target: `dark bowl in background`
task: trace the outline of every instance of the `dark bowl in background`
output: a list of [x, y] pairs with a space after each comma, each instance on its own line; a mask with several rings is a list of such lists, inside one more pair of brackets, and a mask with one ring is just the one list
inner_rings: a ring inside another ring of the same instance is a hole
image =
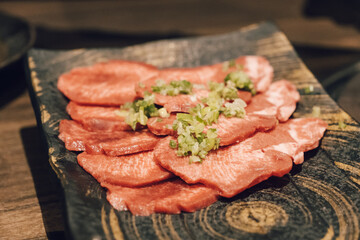
[[24, 20], [7, 14], [0, 11], [0, 69], [5, 67], [19, 59], [29, 50], [34, 43], [35, 39], [35, 28], [30, 24]]

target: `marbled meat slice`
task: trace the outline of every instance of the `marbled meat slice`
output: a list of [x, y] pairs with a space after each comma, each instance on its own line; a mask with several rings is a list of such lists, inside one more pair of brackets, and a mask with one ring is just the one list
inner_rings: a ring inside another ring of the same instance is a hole
[[152, 77], [158, 74], [158, 69], [154, 66], [138, 62], [119, 60], [113, 60], [102, 63], [98, 63], [92, 66], [86, 67], [76, 68], [67, 73], [61, 75], [58, 80], [58, 89], [67, 97], [75, 102], [84, 104], [107, 105], [120, 105], [125, 103], [135, 101], [136, 95], [134, 88], [137, 83]]
[[[144, 97], [145, 92], [152, 92], [151, 86], [156, 85], [156, 80], [160, 79], [168, 83], [175, 80], [187, 80], [194, 84], [202, 84], [206, 89], [206, 86], [209, 81], [224, 82], [225, 77], [231, 72], [237, 70], [235, 66], [239, 64], [243, 66], [243, 70], [247, 73], [253, 82], [257, 91], [262, 92], [268, 88], [273, 78], [273, 69], [269, 63], [265, 58], [257, 56], [244, 56], [236, 59], [236, 65], [226, 70], [223, 69], [223, 63], [220, 63], [208, 66], [204, 66], [193, 68], [173, 68], [161, 70], [160, 74], [142, 82], [141, 86], [136, 85], [136, 92], [138, 97]], [[193, 96], [184, 95], [172, 96], [166, 96], [159, 94], [155, 94], [155, 103], [165, 107], [170, 112], [182, 111], [185, 112], [191, 107], [200, 102], [200, 98], [207, 96], [209, 90], [194, 89], [194, 93]], [[247, 94], [241, 91], [238, 96], [248, 103], [251, 99], [251, 94]]]
[[[228, 118], [223, 115], [219, 116], [218, 122], [206, 127], [205, 130], [211, 128], [217, 129], [218, 138], [220, 138], [220, 146], [225, 146], [230, 145], [237, 142], [242, 141], [252, 135], [256, 132], [261, 131], [267, 131], [273, 129], [277, 124], [277, 120], [274, 116], [270, 116], [253, 114], [249, 114], [242, 118]], [[155, 117], [149, 119], [147, 125], [150, 131], [156, 135], [176, 135], [176, 131], [172, 129], [173, 122], [176, 118], [176, 114], [172, 114], [167, 118], [161, 118]]]
[[130, 131], [116, 131], [112, 132], [96, 131], [89, 131], [83, 128], [81, 124], [71, 120], [61, 120], [59, 131], [60, 131], [59, 138], [65, 143], [65, 147], [69, 150], [76, 151], [85, 151], [92, 154], [99, 154], [104, 153], [111, 156], [117, 156], [135, 153], [154, 149], [155, 146], [160, 139], [146, 130], [138, 131], [134, 132]]
[[169, 142], [172, 137], [167, 137], [160, 141], [155, 150], [155, 159], [161, 166], [177, 175], [189, 184], [202, 183], [219, 191], [221, 196], [228, 197], [232, 197], [250, 187], [273, 176], [281, 177], [289, 172], [292, 167], [292, 160], [290, 156], [281, 152], [273, 150], [262, 151], [261, 149], [248, 152], [244, 151], [241, 143], [218, 149], [218, 150], [210, 152], [202, 163], [197, 163], [189, 164], [189, 157], [177, 157], [176, 150], [169, 148]]
[[105, 182], [100, 183], [102, 186], [108, 189], [107, 198], [111, 205], [118, 210], [130, 210], [135, 215], [141, 215], [146, 216], [155, 213], [159, 213], [178, 214], [182, 211], [188, 212], [192, 212], [210, 205], [216, 201], [218, 197], [218, 192], [201, 184], [190, 185], [177, 178], [146, 186], [137, 188], [132, 188], [109, 184]]
[[277, 119], [273, 116], [267, 116], [251, 114], [247, 114], [244, 118], [228, 118], [223, 115], [219, 116], [218, 122], [206, 127], [206, 129], [213, 128], [217, 129], [218, 138], [220, 138], [220, 146], [225, 146], [233, 144], [242, 141], [251, 136], [255, 133], [261, 131], [261, 132], [270, 130], [274, 128], [278, 123]]
[[292, 119], [285, 123], [280, 124], [273, 130], [267, 133], [260, 132], [240, 143], [225, 147], [209, 153], [205, 160], [199, 164], [189, 164], [189, 157], [177, 157], [176, 150], [172, 150], [169, 146], [170, 137], [165, 138], [159, 143], [155, 149], [155, 157], [157, 162], [163, 167], [189, 183], [202, 183], [208, 186], [211, 186], [219, 190], [222, 196], [230, 197], [257, 183], [266, 179], [271, 176], [281, 176], [287, 173], [292, 167], [292, 160], [295, 164], [299, 164], [303, 162], [303, 152], [316, 148], [326, 129], [327, 123], [320, 119], [314, 118], [303, 118], [299, 119]]
[[137, 153], [129, 155], [116, 157], [100, 154], [96, 155], [90, 154], [84, 152], [78, 155], [77, 159], [80, 166], [81, 166], [99, 182], [105, 182], [130, 187], [137, 187], [161, 181], [169, 178], [173, 176], [173, 174], [159, 166], [155, 161], [153, 151], [147, 151], [145, 152]]
[[311, 150], [317, 147], [321, 138], [322, 138], [327, 127], [328, 126], [326, 122], [317, 118], [300, 118], [296, 119], [291, 119], [284, 123], [279, 124], [276, 128], [266, 133], [260, 132], [256, 133], [253, 137], [245, 140], [242, 144], [244, 151], [250, 151], [259, 149], [266, 150], [276, 150], [287, 154], [292, 157], [295, 164], [301, 164], [304, 160], [304, 152]]
[[292, 114], [296, 108], [296, 104], [300, 99], [300, 95], [293, 84], [286, 80], [281, 80], [271, 84], [267, 91], [263, 93], [257, 95], [253, 97], [250, 104], [246, 108], [246, 113], [251, 113], [267, 115], [272, 115], [276, 116], [279, 121], [283, 122], [287, 121]]
[[117, 115], [115, 112], [120, 109], [118, 107], [98, 106], [83, 105], [70, 101], [66, 109], [71, 118], [81, 123], [87, 130], [94, 131], [109, 131], [128, 130], [132, 130], [130, 126], [125, 122], [125, 118]]

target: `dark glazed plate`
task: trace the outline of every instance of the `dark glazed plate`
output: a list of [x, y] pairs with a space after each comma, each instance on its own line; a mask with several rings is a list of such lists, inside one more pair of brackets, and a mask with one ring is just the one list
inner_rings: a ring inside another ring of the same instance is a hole
[[[49, 51], [34, 49], [29, 52], [29, 84], [36, 115], [48, 145], [50, 164], [60, 180], [65, 194], [66, 212], [70, 235], [75, 239], [323, 239], [359, 239], [360, 175], [359, 125], [337, 106], [302, 62], [285, 36], [277, 27], [268, 22], [244, 28], [238, 31], [223, 35], [160, 41], [119, 49], [83, 49], [71, 51]], [[146, 217], [133, 216], [130, 212], [120, 212], [113, 209], [105, 199], [105, 192], [93, 178], [77, 165], [76, 153], [65, 150], [63, 143], [57, 138], [59, 120], [69, 118], [65, 111], [68, 100], [56, 89], [57, 77], [75, 67], [84, 66], [111, 59], [124, 59], [142, 61], [161, 67], [189, 67], [220, 62], [240, 56], [249, 54], [266, 56], [275, 69], [275, 80], [286, 78], [295, 84], [302, 95], [294, 117], [311, 116], [313, 105], [321, 106], [321, 117], [329, 123], [329, 127], [319, 148], [306, 154], [306, 159], [302, 166], [295, 166], [291, 173], [282, 178], [272, 178], [247, 190], [231, 199], [221, 199], [207, 208], [193, 213], [185, 213], [177, 215], [156, 214]], [[314, 86], [314, 92], [305, 96], [304, 89], [310, 84]], [[342, 130], [337, 123], [341, 120], [348, 125]]]
[[15, 61], [25, 54], [27, 50], [31, 48], [35, 40], [35, 32], [34, 27], [25, 21], [15, 17], [0, 12], [0, 69], [6, 66]]

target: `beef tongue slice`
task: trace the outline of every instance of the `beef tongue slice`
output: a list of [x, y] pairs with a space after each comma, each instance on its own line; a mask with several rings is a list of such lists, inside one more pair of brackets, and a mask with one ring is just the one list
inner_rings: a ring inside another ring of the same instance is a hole
[[[220, 82], [224, 82], [225, 77], [231, 72], [237, 71], [236, 64], [240, 65], [244, 71], [248, 74], [250, 78], [253, 82], [257, 91], [262, 92], [268, 88], [273, 78], [273, 69], [269, 63], [265, 58], [257, 56], [243, 56], [235, 59], [235, 65], [224, 70], [223, 63], [214, 64], [214, 65], [191, 68], [173, 68], [161, 70], [159, 74], [142, 82], [141, 86], [136, 85], [136, 92], [138, 97], [144, 97], [146, 92], [152, 93], [151, 86], [155, 85], [157, 80], [162, 80], [168, 83], [172, 81], [186, 80], [194, 84], [202, 84], [206, 89], [206, 86], [209, 81]], [[155, 103], [165, 107], [168, 112], [187, 112], [192, 107], [201, 102], [201, 98], [208, 96], [208, 90], [194, 89], [194, 94], [191, 96], [187, 95], [169, 96], [164, 96], [160, 94], [155, 94]], [[241, 91], [237, 95], [247, 103], [251, 101], [251, 94]]]
[[78, 155], [78, 163], [99, 182], [105, 182], [122, 186], [133, 187], [141, 186], [167, 179], [173, 176], [173, 174], [164, 169], [155, 163], [153, 151], [147, 151], [145, 152], [137, 153], [125, 156], [113, 157], [102, 154], [96, 155], [85, 153], [85, 152]]
[[81, 123], [87, 130], [94, 131], [118, 131], [131, 130], [131, 127], [125, 122], [125, 118], [117, 115], [116, 112], [120, 107], [99, 106], [95, 106], [85, 105], [80, 104], [70, 101], [66, 109], [71, 118]]
[[175, 150], [169, 148], [169, 142], [172, 137], [168, 137], [159, 142], [155, 150], [155, 157], [157, 162], [163, 167], [181, 178], [186, 182], [191, 184], [196, 183], [202, 183], [219, 191], [221, 196], [228, 197], [232, 197], [244, 190], [258, 183], [267, 179], [272, 176], [282, 176], [290, 171], [292, 167], [292, 158], [286, 154], [272, 150], [267, 151], [257, 150], [249, 152], [242, 151], [241, 143], [222, 148], [209, 153], [202, 163], [195, 163], [189, 164], [189, 157], [178, 157]]
[[246, 112], [250, 113], [276, 116], [279, 121], [283, 122], [287, 121], [292, 114], [296, 108], [296, 103], [300, 100], [300, 96], [296, 88], [293, 84], [286, 80], [281, 80], [271, 84], [269, 88], [263, 93], [258, 94], [253, 97], [250, 104], [246, 108]]
[[[214, 128], [217, 129], [218, 138], [220, 138], [220, 146], [225, 146], [230, 145], [234, 143], [242, 141], [252, 135], [258, 131], [267, 131], [272, 129], [276, 126], [277, 122], [276, 116], [270, 116], [253, 114], [249, 114], [242, 118], [228, 118], [223, 115], [220, 115], [218, 122], [206, 127], [205, 131], [210, 128]], [[172, 114], [167, 118], [149, 118], [147, 125], [150, 131], [156, 135], [176, 135], [176, 132], [172, 128], [173, 122], [176, 118], [176, 115]]]
[[210, 152], [202, 162], [189, 164], [189, 157], [177, 157], [176, 150], [169, 148], [169, 142], [172, 137], [168, 137], [161, 140], [155, 149], [155, 159], [161, 166], [178, 176], [188, 183], [202, 183], [219, 191], [221, 196], [227, 197], [231, 197], [252, 186], [273, 176], [282, 176], [291, 170], [293, 161], [297, 164], [303, 162], [303, 151], [308, 151], [318, 146], [319, 141], [323, 135], [327, 125], [323, 120], [311, 118], [289, 120], [285, 124], [280, 124], [273, 130], [267, 133], [260, 132], [242, 142]]
[[158, 74], [158, 69], [151, 65], [138, 62], [119, 60], [114, 60], [102, 63], [98, 63], [92, 66], [86, 67], [76, 68], [67, 73], [61, 75], [58, 80], [58, 88], [66, 97], [78, 103], [101, 105], [120, 105], [127, 102], [131, 102], [136, 98], [136, 94], [134, 90], [136, 84], [141, 81], [145, 80]]
[[183, 211], [188, 212], [192, 212], [210, 205], [216, 201], [218, 197], [217, 191], [205, 186], [201, 184], [196, 184], [190, 185], [177, 178], [142, 187], [132, 188], [115, 185], [104, 182], [101, 183], [102, 186], [108, 189], [107, 195], [107, 199], [113, 207], [119, 210], [129, 210], [136, 215], [149, 215], [153, 213], [160, 213], [177, 214]]
[[70, 120], [61, 120], [59, 131], [60, 131], [59, 138], [64, 142], [67, 149], [73, 151], [85, 151], [94, 154], [101, 154], [103, 153], [112, 156], [117, 156], [135, 153], [154, 149], [155, 146], [160, 139], [147, 130], [132, 132], [134, 131], [116, 131], [112, 132], [96, 131], [87, 131], [80, 123]]

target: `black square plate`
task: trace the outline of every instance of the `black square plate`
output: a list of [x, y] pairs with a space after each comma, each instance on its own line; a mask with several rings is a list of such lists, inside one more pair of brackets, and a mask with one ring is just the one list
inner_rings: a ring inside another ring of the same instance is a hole
[[[83, 49], [68, 51], [52, 51], [33, 49], [29, 52], [29, 85], [35, 112], [48, 146], [50, 165], [56, 173], [64, 190], [67, 220], [71, 237], [78, 239], [322, 239], [333, 239], [338, 237], [342, 239], [359, 239], [360, 175], [359, 125], [337, 106], [302, 62], [285, 36], [274, 24], [266, 22], [249, 26], [238, 31], [222, 35], [160, 41], [118, 49]], [[313, 105], [321, 107], [321, 117], [330, 124], [320, 147], [306, 154], [305, 162], [300, 166], [295, 166], [291, 173], [281, 178], [272, 178], [247, 190], [231, 199], [221, 199], [205, 209], [192, 213], [184, 213], [177, 215], [156, 214], [146, 217], [134, 216], [128, 212], [120, 212], [113, 209], [106, 200], [105, 190], [76, 163], [76, 153], [66, 150], [62, 141], [58, 139], [58, 125], [60, 120], [69, 118], [65, 110], [68, 100], [57, 90], [56, 86], [59, 75], [75, 67], [92, 65], [97, 62], [112, 59], [123, 59], [141, 61], [161, 67], [190, 67], [211, 64], [235, 58], [241, 55], [263, 55], [270, 61], [275, 71], [275, 81], [284, 78], [294, 82], [302, 96], [293, 118], [311, 116]], [[314, 91], [306, 95], [304, 89], [310, 85], [314, 85]], [[338, 126], [339, 121], [344, 121], [347, 126], [342, 129]]]

